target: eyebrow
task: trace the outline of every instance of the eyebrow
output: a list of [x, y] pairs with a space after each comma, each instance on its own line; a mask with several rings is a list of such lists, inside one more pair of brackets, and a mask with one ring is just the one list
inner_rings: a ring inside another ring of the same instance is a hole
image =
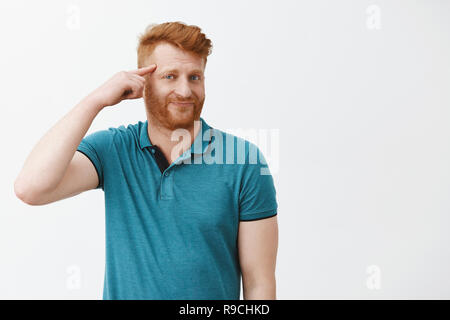
[[[164, 69], [159, 73], [168, 73], [166, 72], [178, 73], [179, 71], [180, 70], [173, 68], [169, 68], [171, 69]], [[190, 72], [193, 73], [203, 74], [203, 71], [199, 69], [195, 69]]]

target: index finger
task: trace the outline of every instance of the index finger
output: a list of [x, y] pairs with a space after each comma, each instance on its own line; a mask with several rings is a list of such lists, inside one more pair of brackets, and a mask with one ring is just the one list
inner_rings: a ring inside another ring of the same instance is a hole
[[156, 64], [153, 64], [151, 65], [137, 69], [129, 71], [129, 72], [142, 76], [154, 71], [156, 68]]

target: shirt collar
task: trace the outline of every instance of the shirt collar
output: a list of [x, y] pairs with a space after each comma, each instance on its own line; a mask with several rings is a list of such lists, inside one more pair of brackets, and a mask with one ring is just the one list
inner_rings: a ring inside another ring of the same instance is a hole
[[[208, 147], [213, 139], [214, 136], [212, 132], [213, 128], [208, 125], [204, 119], [200, 117], [201, 124], [201, 128], [198, 133], [193, 142], [190, 149], [191, 154], [201, 154], [206, 152]], [[148, 136], [148, 120], [146, 120], [141, 127], [140, 138], [139, 143], [140, 141], [140, 148], [143, 149], [147, 147], [153, 148], [154, 146], [152, 145]], [[206, 135], [205, 132], [209, 132]], [[203, 136], [205, 139], [207, 140], [203, 140]]]

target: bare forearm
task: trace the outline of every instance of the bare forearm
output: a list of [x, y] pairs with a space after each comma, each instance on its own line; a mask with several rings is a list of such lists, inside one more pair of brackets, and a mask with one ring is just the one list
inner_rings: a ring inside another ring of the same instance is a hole
[[91, 125], [94, 119], [103, 107], [97, 101], [91, 94], [82, 100], [74, 107], [47, 132], [36, 144], [27, 158], [21, 171], [16, 179], [15, 186], [23, 192], [34, 193], [45, 192], [57, 186], [63, 177], [66, 170], [79, 144]]
[[272, 279], [266, 279], [253, 284], [249, 284], [243, 283], [243, 294], [244, 300], [276, 300], [276, 281], [274, 276]]

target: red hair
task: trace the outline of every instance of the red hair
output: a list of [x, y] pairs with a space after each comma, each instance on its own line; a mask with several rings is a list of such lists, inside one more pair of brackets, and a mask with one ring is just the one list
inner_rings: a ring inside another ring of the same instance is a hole
[[206, 66], [207, 56], [211, 54], [212, 50], [212, 43], [210, 39], [206, 38], [205, 34], [201, 32], [200, 28], [194, 25], [186, 25], [185, 23], [177, 21], [178, 22], [169, 22], [158, 24], [150, 24], [146, 29], [139, 37], [139, 43], [137, 48], [138, 62], [138, 68], [144, 67], [146, 60], [160, 42], [167, 42], [176, 46], [179, 48], [195, 54], [203, 58]]

